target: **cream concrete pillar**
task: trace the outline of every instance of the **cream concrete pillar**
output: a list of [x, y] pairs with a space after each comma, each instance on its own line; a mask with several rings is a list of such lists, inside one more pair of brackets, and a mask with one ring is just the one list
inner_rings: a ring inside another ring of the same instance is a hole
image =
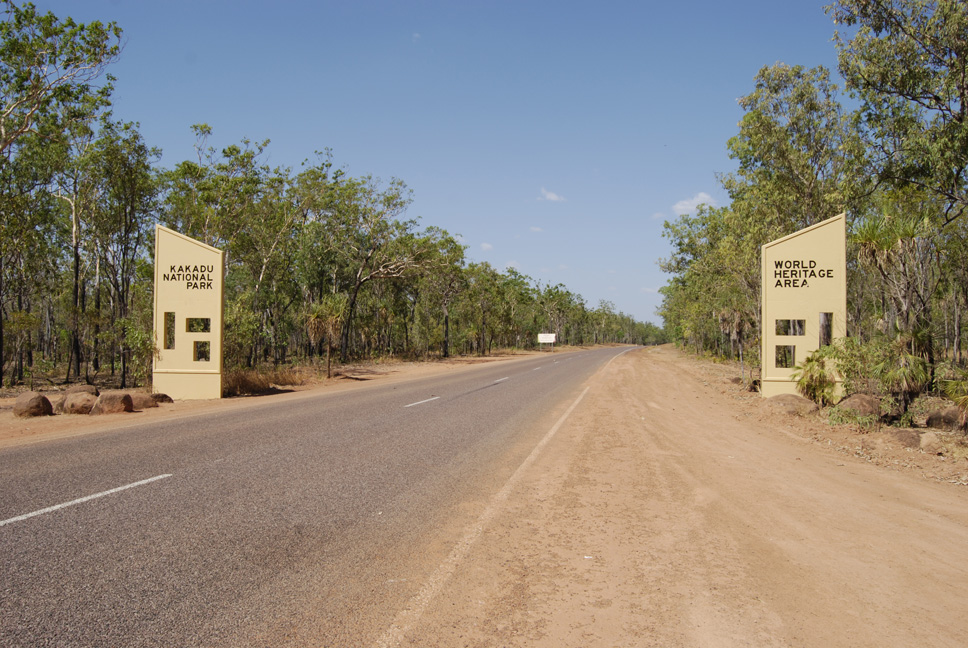
[[157, 224], [155, 246], [154, 332], [158, 351], [153, 364], [153, 390], [167, 394], [177, 400], [222, 398], [223, 297], [223, 252]]
[[761, 248], [762, 298], [761, 392], [764, 397], [797, 392], [792, 377], [794, 367], [819, 347], [846, 335], [846, 216], [842, 214], [766, 244]]

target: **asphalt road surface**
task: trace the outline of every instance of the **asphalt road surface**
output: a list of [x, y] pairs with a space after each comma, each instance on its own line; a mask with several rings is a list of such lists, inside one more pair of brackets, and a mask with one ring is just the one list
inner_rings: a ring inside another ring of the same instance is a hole
[[463, 532], [547, 432], [547, 421], [561, 414], [589, 376], [624, 349], [599, 349], [475, 367], [459, 374], [338, 393], [302, 397], [0, 451], [0, 646], [369, 646], [379, 639], [461, 538]]

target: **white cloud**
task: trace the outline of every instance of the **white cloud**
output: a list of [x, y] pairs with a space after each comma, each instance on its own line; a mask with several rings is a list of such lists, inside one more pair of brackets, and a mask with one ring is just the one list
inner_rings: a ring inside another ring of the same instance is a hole
[[532, 226], [529, 231], [538, 233], [543, 231], [544, 230], [540, 227]]
[[543, 186], [541, 189], [541, 198], [538, 200], [545, 200], [555, 202], [564, 202], [565, 200], [562, 196], [546, 190]]
[[421, 34], [419, 33], [413, 33], [412, 36], [412, 40], [414, 43], [418, 42], [421, 38]]
[[659, 292], [657, 288], [643, 287], [639, 291], [645, 294], [658, 294], [658, 291]]
[[706, 204], [713, 207], [718, 206], [711, 196], [704, 192], [701, 192], [694, 197], [677, 202], [672, 208], [674, 213], [680, 216], [694, 213], [699, 204]]
[[651, 219], [656, 220], [665, 220], [665, 214], [661, 212], [657, 212], [653, 214], [652, 215]]
[[480, 248], [484, 251], [489, 251], [493, 250], [493, 245], [485, 242], [486, 243], [481, 243]]
[[520, 269], [520, 265], [517, 261], [511, 260], [512, 261], [508, 261], [505, 265], [505, 270], [512, 268], [517, 271], [521, 270]]

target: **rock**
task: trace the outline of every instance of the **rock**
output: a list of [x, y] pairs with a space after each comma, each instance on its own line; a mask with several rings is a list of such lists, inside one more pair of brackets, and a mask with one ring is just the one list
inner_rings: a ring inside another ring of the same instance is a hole
[[68, 394], [63, 407], [66, 414], [74, 414], [85, 415], [89, 414], [97, 401], [97, 397], [86, 391], [79, 391]]
[[934, 432], [929, 431], [920, 435], [920, 450], [927, 454], [938, 455], [944, 453], [944, 447], [938, 435]]
[[38, 392], [31, 391], [20, 394], [16, 399], [13, 409], [15, 416], [23, 418], [41, 416], [48, 416], [53, 415], [53, 409], [49, 400], [42, 394]]
[[916, 430], [905, 428], [895, 428], [889, 427], [884, 430], [903, 446], [912, 449], [919, 449], [921, 441], [921, 434]]
[[815, 412], [819, 409], [816, 403], [808, 399], [798, 395], [790, 394], [782, 394], [768, 399], [768, 403], [777, 409], [789, 415], [796, 416], [805, 416]]
[[174, 402], [172, 398], [166, 394], [162, 393], [153, 393], [149, 396], [158, 403], [172, 403]]
[[63, 414], [65, 403], [67, 396], [66, 392], [59, 392], [57, 393], [53, 393], [47, 396], [52, 406], [54, 414]]
[[69, 387], [66, 391], [67, 394], [78, 393], [87, 393], [92, 395], [95, 397], [99, 396], [100, 394], [99, 390], [93, 385], [83, 384], [77, 384]]
[[837, 407], [844, 410], [848, 410], [859, 416], [869, 416], [880, 417], [879, 401], [871, 395], [858, 393], [849, 396], [838, 403]]
[[956, 430], [962, 427], [962, 411], [956, 406], [950, 406], [942, 410], [937, 410], [930, 413], [927, 419], [926, 427], [938, 429]]
[[158, 402], [155, 400], [148, 394], [144, 392], [132, 391], [133, 392], [128, 392], [132, 399], [133, 406], [135, 410], [142, 410], [148, 408], [153, 408], [158, 407]]
[[90, 413], [92, 415], [109, 414], [114, 413], [129, 412], [133, 412], [133, 402], [131, 396], [125, 392], [103, 392], [98, 398]]

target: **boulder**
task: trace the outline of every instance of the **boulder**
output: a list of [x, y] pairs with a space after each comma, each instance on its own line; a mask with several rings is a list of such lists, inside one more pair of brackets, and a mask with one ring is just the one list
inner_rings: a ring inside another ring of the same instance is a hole
[[126, 412], [132, 412], [134, 408], [131, 396], [125, 392], [103, 392], [98, 398], [90, 412], [91, 415], [108, 414]]
[[132, 391], [133, 392], [128, 392], [132, 399], [133, 406], [135, 410], [142, 410], [148, 408], [153, 408], [158, 407], [158, 402], [153, 399], [150, 395], [144, 392]]
[[879, 417], [880, 413], [879, 404], [877, 399], [871, 395], [858, 393], [849, 396], [838, 403], [837, 407], [843, 410], [847, 410], [852, 412], [858, 416], [864, 417], [869, 416]]
[[781, 394], [768, 399], [768, 403], [775, 408], [789, 415], [796, 416], [805, 416], [815, 412], [819, 409], [816, 403], [808, 399], [798, 395], [790, 394]]
[[77, 414], [84, 415], [89, 414], [97, 401], [97, 397], [90, 393], [85, 391], [78, 391], [67, 395], [63, 408], [64, 412], [68, 414]]
[[31, 391], [20, 394], [16, 399], [13, 409], [15, 416], [23, 418], [41, 416], [48, 416], [53, 415], [53, 409], [49, 400], [42, 393]]
[[930, 413], [927, 419], [926, 427], [938, 429], [955, 430], [959, 429], [962, 425], [962, 411], [956, 406], [950, 406], [942, 410], [937, 410]]
[[916, 430], [905, 428], [900, 428], [888, 427], [882, 429], [903, 446], [912, 449], [919, 449], [921, 442], [921, 434]]
[[158, 403], [172, 403], [174, 402], [172, 398], [166, 394], [162, 393], [153, 393], [149, 396]]
[[46, 395], [51, 404], [55, 415], [64, 413], [64, 408], [67, 397], [66, 392], [57, 392]]
[[936, 433], [930, 431], [921, 434], [920, 441], [920, 450], [927, 454], [938, 455], [944, 453], [944, 447], [940, 439]]
[[85, 384], [77, 384], [69, 387], [66, 391], [67, 394], [78, 393], [87, 393], [92, 395], [95, 397], [99, 396], [100, 394], [99, 390], [93, 385]]

